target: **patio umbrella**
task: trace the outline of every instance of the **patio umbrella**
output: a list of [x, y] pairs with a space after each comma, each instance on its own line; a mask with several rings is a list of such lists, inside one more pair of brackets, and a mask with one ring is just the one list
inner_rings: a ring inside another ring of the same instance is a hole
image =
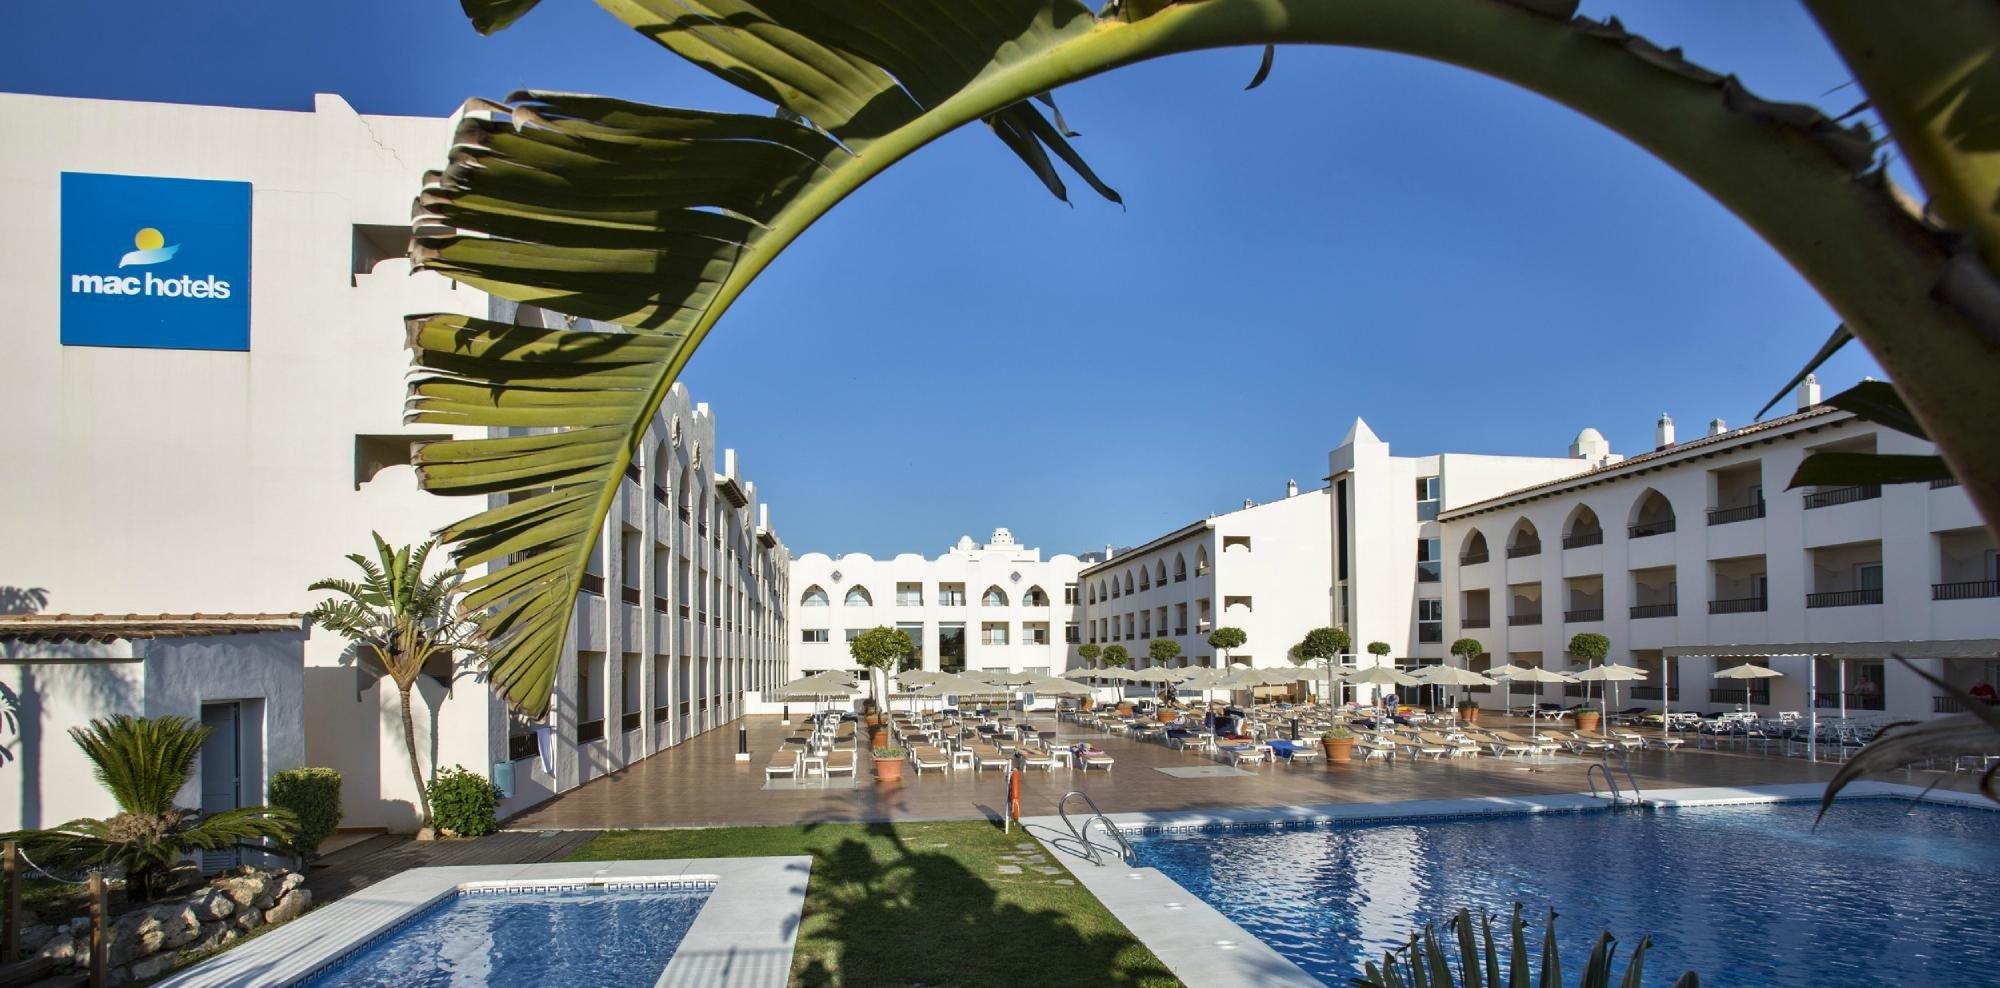
[[824, 670], [800, 677], [782, 685], [773, 691], [781, 703], [796, 700], [810, 700], [816, 707], [823, 698], [849, 696], [858, 686], [857, 678], [839, 670]]
[[1360, 685], [1391, 686], [1402, 686], [1419, 685], [1421, 681], [1407, 674], [1402, 673], [1387, 665], [1378, 665], [1348, 672], [1345, 679], [1350, 683]]
[[1604, 663], [1578, 674], [1574, 678], [1581, 682], [1600, 682], [1600, 700], [1601, 714], [1605, 722], [1609, 723], [1608, 706], [1603, 686], [1619, 682], [1642, 681], [1649, 678], [1649, 674], [1637, 668], [1614, 663]]
[[1425, 683], [1436, 686], [1466, 687], [1471, 686], [1489, 686], [1496, 685], [1496, 680], [1476, 672], [1449, 665], [1425, 666], [1411, 675]]
[[1716, 679], [1735, 679], [1744, 681], [1745, 695], [1745, 712], [1750, 713], [1752, 685], [1754, 680], [1780, 678], [1783, 674], [1767, 667], [1747, 663], [1719, 671], [1714, 674]]
[[[1508, 675], [1508, 680], [1535, 683], [1568, 683], [1577, 681], [1574, 677], [1564, 674], [1536, 667], [1525, 667]], [[1539, 709], [1539, 701], [1531, 709], [1531, 733], [1538, 737], [1539, 733], [1538, 721]]]

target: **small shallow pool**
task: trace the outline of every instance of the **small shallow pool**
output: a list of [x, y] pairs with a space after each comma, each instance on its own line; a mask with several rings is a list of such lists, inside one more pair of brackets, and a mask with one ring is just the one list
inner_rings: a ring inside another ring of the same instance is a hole
[[312, 986], [390, 986], [408, 988], [477, 985], [532, 985], [538, 988], [649, 988], [658, 980], [710, 894], [700, 887], [623, 884], [518, 890], [470, 890], [456, 892], [304, 982]]
[[1814, 832], [1815, 804], [1787, 803], [1610, 812], [1600, 811], [1274, 830], [1212, 830], [1149, 835], [1135, 842], [1140, 863], [1160, 870], [1317, 978], [1338, 986], [1428, 920], [1442, 925], [1462, 905], [1504, 916], [1515, 900], [1522, 903], [1536, 943], [1546, 907], [1556, 908], [1566, 971], [1579, 971], [1598, 930], [1608, 927], [1620, 942], [1616, 978], [1642, 934], [1654, 940], [1646, 962], [1647, 984], [1668, 985], [1684, 970], [1697, 970], [1705, 986], [1746, 988], [1993, 984], [2000, 960], [2000, 812], [1884, 799], [1843, 801]]

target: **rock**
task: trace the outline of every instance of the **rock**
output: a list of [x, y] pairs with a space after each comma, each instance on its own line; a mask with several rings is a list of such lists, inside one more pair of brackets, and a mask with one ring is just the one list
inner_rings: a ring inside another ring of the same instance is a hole
[[305, 877], [302, 873], [294, 872], [286, 872], [279, 884], [279, 895], [287, 893], [303, 884]]
[[171, 952], [162, 952], [133, 962], [127, 970], [126, 975], [129, 980], [148, 980], [163, 974], [171, 968], [175, 961], [175, 954]]
[[217, 920], [232, 915], [238, 909], [235, 901], [219, 889], [211, 887], [197, 892], [189, 903], [197, 918], [206, 921]]
[[270, 909], [264, 913], [264, 921], [268, 924], [277, 924], [286, 922], [304, 913], [311, 903], [311, 892], [302, 888], [298, 888], [289, 892]]
[[57, 927], [44, 924], [25, 926], [20, 935], [20, 944], [23, 949], [31, 953], [36, 951], [54, 937], [57, 933]]
[[203, 924], [201, 935], [184, 949], [193, 952], [204, 952], [211, 951], [239, 935], [239, 933], [231, 923], [224, 921]]
[[43, 944], [36, 952], [36, 957], [50, 959], [60, 964], [77, 962], [87, 951], [87, 946], [81, 943], [74, 937], [67, 933], [60, 933]]
[[238, 911], [231, 919], [235, 926], [242, 930], [251, 930], [262, 924], [262, 913], [258, 910], [251, 908], [246, 908]]
[[238, 907], [252, 906], [265, 891], [266, 881], [259, 876], [252, 874], [219, 878], [213, 884], [214, 888], [229, 898]]

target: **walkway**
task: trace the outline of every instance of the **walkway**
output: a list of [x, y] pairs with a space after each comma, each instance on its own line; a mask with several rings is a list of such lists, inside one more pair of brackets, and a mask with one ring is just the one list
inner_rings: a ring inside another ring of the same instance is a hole
[[[914, 774], [907, 766], [901, 786], [875, 785], [864, 763], [858, 785], [837, 777], [826, 786], [766, 790], [762, 769], [769, 754], [793, 728], [782, 727], [775, 716], [746, 717], [753, 760], [737, 763], [735, 725], [715, 730], [526, 811], [504, 824], [514, 830], [690, 827], [905, 820], [998, 818], [1005, 799], [1004, 776], [997, 771]], [[1083, 788], [1107, 813], [1215, 807], [1394, 801], [1448, 797], [1566, 793], [1589, 790], [1584, 759], [1567, 755], [1533, 760], [1485, 757], [1413, 763], [1399, 756], [1393, 763], [1314, 764], [1295, 768], [1286, 763], [1232, 772], [1208, 758], [1155, 744], [1091, 734], [1091, 740], [1117, 758], [1113, 772], [1031, 771], [1022, 776], [1022, 815], [1053, 814], [1064, 791]], [[1838, 766], [1754, 753], [1701, 750], [1632, 753], [1630, 767], [1642, 788], [1719, 787], [1825, 781]], [[1051, 715], [1036, 722], [1072, 741], [1085, 736], [1080, 725], [1057, 723]], [[1209, 777], [1188, 777], [1159, 770], [1209, 767]], [[1968, 772], [1947, 787], [1974, 777]]]
[[582, 831], [552, 832], [506, 832], [469, 840], [417, 841], [408, 835], [377, 835], [328, 854], [310, 868], [305, 884], [316, 905], [337, 900], [388, 877], [416, 867], [458, 865], [520, 864], [561, 860], [596, 834]]

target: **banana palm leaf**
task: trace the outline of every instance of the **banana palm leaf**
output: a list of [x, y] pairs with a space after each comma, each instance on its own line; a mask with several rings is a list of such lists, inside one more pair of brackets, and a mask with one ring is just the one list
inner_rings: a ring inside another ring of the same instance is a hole
[[[532, 716], [543, 713], [591, 546], [652, 416], [696, 347], [748, 285], [815, 221], [875, 175], [953, 129], [980, 120], [1056, 197], [1066, 200], [1065, 167], [1106, 200], [1120, 201], [1070, 144], [1071, 130], [1034, 105], [1058, 85], [1128, 63], [1186, 50], [1279, 42], [1340, 44], [1409, 52], [1504, 77], [1576, 107], [1666, 158], [1773, 239], [1830, 298], [1859, 338], [1880, 352], [1882, 297], [1916, 314], [1895, 329], [1913, 334], [1951, 316], [1905, 301], [1924, 298], [1934, 249], [1871, 176], [1877, 162], [1872, 134], [1806, 107], [1759, 100], [1728, 75], [1703, 69], [1609, 21], [1576, 18], [1572, 0], [1125, 0], [1096, 15], [1079, 0], [600, 0], [599, 5], [660, 46], [775, 107], [776, 115], [716, 113], [535, 89], [466, 104], [446, 166], [428, 176], [412, 215], [414, 263], [501, 297], [600, 323], [575, 330], [524, 329], [450, 315], [413, 318], [410, 337], [420, 371], [409, 410], [421, 422], [506, 430], [494, 438], [431, 443], [418, 452], [420, 478], [434, 492], [513, 496], [514, 500], [444, 531], [461, 565], [508, 564], [466, 585], [492, 643], [492, 684]], [[526, 16], [535, 0], [461, 0], [475, 28], [492, 33]], [[1970, 379], [1976, 360], [1939, 360], [1938, 366]], [[1825, 257], [1830, 230], [1853, 232]]]

